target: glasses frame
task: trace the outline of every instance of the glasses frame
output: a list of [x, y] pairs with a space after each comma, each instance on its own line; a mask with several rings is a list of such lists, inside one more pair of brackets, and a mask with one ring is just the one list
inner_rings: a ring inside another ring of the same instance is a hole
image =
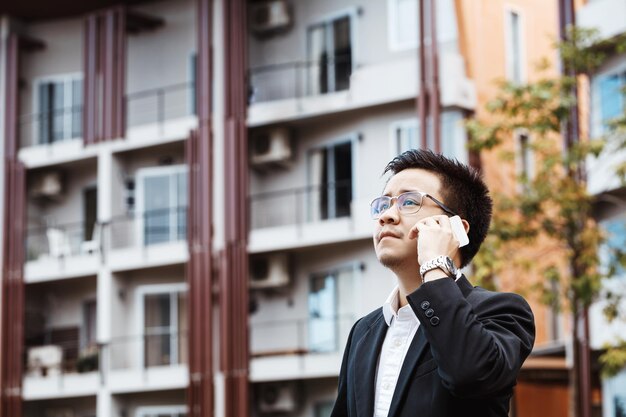
[[[370, 214], [373, 220], [377, 220], [388, 210], [394, 205], [394, 201], [407, 194], [415, 194], [420, 195], [420, 199], [421, 197], [419, 208], [413, 213], [407, 213], [410, 214], [415, 214], [419, 212], [423, 205], [423, 198], [427, 197], [431, 200], [438, 206], [447, 214], [451, 216], [456, 216], [457, 214], [443, 203], [431, 195], [427, 193], [419, 191], [409, 191], [393, 197], [385, 196], [380, 196], [373, 199], [369, 204], [370, 208]], [[382, 211], [376, 216], [371, 213], [371, 209], [374, 202], [381, 198], [389, 198], [389, 202], [390, 204], [388, 208]], [[398, 208], [399, 213], [403, 212]]]

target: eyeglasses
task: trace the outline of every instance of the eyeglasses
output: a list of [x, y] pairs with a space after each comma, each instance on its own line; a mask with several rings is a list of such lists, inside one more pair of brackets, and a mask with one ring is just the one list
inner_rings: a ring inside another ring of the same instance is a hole
[[414, 214], [418, 212], [422, 206], [423, 198], [427, 197], [439, 206], [443, 211], [452, 216], [457, 214], [441, 202], [427, 193], [416, 191], [411, 192], [406, 192], [394, 197], [382, 196], [374, 199], [370, 204], [370, 211], [372, 219], [378, 219], [387, 210], [393, 205], [394, 200], [396, 200], [397, 207], [400, 213], [405, 214]]

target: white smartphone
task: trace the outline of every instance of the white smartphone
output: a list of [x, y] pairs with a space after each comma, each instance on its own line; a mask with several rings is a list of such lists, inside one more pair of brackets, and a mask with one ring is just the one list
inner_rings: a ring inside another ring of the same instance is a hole
[[459, 247], [465, 246], [469, 244], [469, 240], [468, 236], [465, 231], [461, 218], [457, 215], [450, 218], [450, 222], [452, 229], [453, 233], [459, 242]]

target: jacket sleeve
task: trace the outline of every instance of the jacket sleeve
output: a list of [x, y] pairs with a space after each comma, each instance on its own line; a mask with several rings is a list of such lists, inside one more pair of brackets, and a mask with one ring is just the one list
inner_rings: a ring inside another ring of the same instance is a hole
[[348, 364], [350, 357], [350, 353], [353, 336], [360, 319], [353, 325], [353, 326], [348, 337], [344, 352], [339, 376], [338, 389], [338, 394], [332, 411], [330, 417], [348, 417]]
[[533, 314], [527, 302], [517, 294], [507, 293], [497, 293], [479, 289], [474, 289], [466, 299], [453, 279], [441, 279], [426, 283], [408, 296], [408, 301], [424, 329], [434, 357], [438, 365], [438, 371], [445, 387], [455, 396], [479, 398], [513, 387], [522, 364], [531, 351], [535, 336], [535, 328]]

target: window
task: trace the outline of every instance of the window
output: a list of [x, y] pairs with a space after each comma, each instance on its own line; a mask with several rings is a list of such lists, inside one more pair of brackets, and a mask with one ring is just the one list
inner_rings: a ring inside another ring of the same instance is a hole
[[158, 406], [142, 407], [138, 407], [135, 414], [135, 417], [187, 417], [187, 407], [183, 405], [172, 405], [170, 406]]
[[183, 363], [186, 352], [186, 340], [185, 336], [186, 326], [186, 286], [182, 284], [165, 284], [140, 287], [138, 291], [139, 297], [141, 333], [142, 337], [141, 351], [142, 363], [144, 367], [172, 365]]
[[350, 76], [353, 68], [352, 25], [352, 19], [350, 15], [344, 15], [316, 25], [310, 26], [308, 30], [308, 86], [309, 94], [324, 94], [348, 89]]
[[83, 238], [85, 242], [91, 241], [94, 237], [94, 233], [97, 220], [97, 186], [90, 186], [90, 187], [83, 189], [83, 209], [84, 223]]
[[83, 323], [81, 337], [82, 349], [95, 347], [97, 343], [97, 305], [96, 300], [90, 300], [83, 303]]
[[331, 271], [313, 274], [310, 279], [308, 302], [309, 308], [309, 350], [315, 352], [333, 352], [339, 349], [339, 341], [346, 338], [352, 324], [352, 315], [354, 311], [353, 292], [353, 282], [355, 266], [350, 266], [336, 269]]
[[525, 77], [523, 71], [522, 28], [522, 20], [520, 15], [517, 11], [508, 10], [506, 13], [506, 17], [505, 28], [506, 32], [505, 36], [506, 42], [506, 75], [508, 80], [515, 83], [521, 83], [525, 81]]
[[616, 271], [616, 278], [626, 279], [626, 270], [619, 266], [619, 261], [616, 256], [616, 250], [622, 250], [626, 245], [626, 214], [624, 214], [611, 218], [602, 222], [602, 226], [607, 234], [607, 238], [604, 243], [604, 247], [600, 249], [600, 258], [606, 266], [611, 265], [617, 266]]
[[600, 78], [598, 83], [599, 95], [599, 102], [597, 103], [600, 110], [600, 118], [602, 126], [602, 130], [606, 129], [608, 124], [611, 120], [623, 115], [625, 108], [625, 102], [623, 89], [626, 85], [626, 72], [608, 75]]
[[[466, 146], [467, 136], [463, 124], [463, 116], [461, 112], [457, 111], [446, 111], [441, 114], [441, 153], [451, 158], [455, 158], [464, 163], [468, 162], [468, 151]], [[394, 122], [391, 127], [392, 133], [392, 143], [393, 151], [396, 155], [410, 149], [417, 149], [422, 148], [420, 134], [419, 121], [415, 118]], [[434, 135], [431, 130], [427, 147], [434, 150], [435, 144], [433, 139]]]
[[38, 144], [48, 144], [59, 141], [81, 137], [82, 133], [82, 78], [78, 76], [66, 76], [52, 79], [39, 81], [36, 88], [36, 103], [38, 140]]
[[138, 209], [137, 214], [138, 234], [143, 245], [149, 245], [186, 239], [187, 182], [187, 168], [183, 165], [173, 166], [145, 168], [138, 170], [137, 174], [138, 186]]
[[[389, 44], [391, 50], [398, 51], [416, 48], [418, 45], [419, 23], [419, 15], [418, 0], [388, 0], [388, 22]], [[458, 36], [457, 32], [456, 13], [453, 0], [437, 0], [436, 4], [437, 24], [437, 35], [439, 43], [453, 43], [456, 50], [456, 40]], [[429, 34], [425, 32], [425, 42], [429, 42]]]
[[348, 140], [313, 150], [309, 154], [309, 168], [310, 188], [308, 209], [310, 221], [322, 220], [350, 216], [350, 207], [352, 199], [352, 141]]
[[615, 417], [626, 417], [626, 396], [616, 396], [618, 395], [614, 396]]
[[516, 136], [516, 142], [517, 154], [516, 159], [518, 176], [526, 180], [531, 180], [534, 175], [534, 157], [529, 135], [525, 133], [518, 133]]

